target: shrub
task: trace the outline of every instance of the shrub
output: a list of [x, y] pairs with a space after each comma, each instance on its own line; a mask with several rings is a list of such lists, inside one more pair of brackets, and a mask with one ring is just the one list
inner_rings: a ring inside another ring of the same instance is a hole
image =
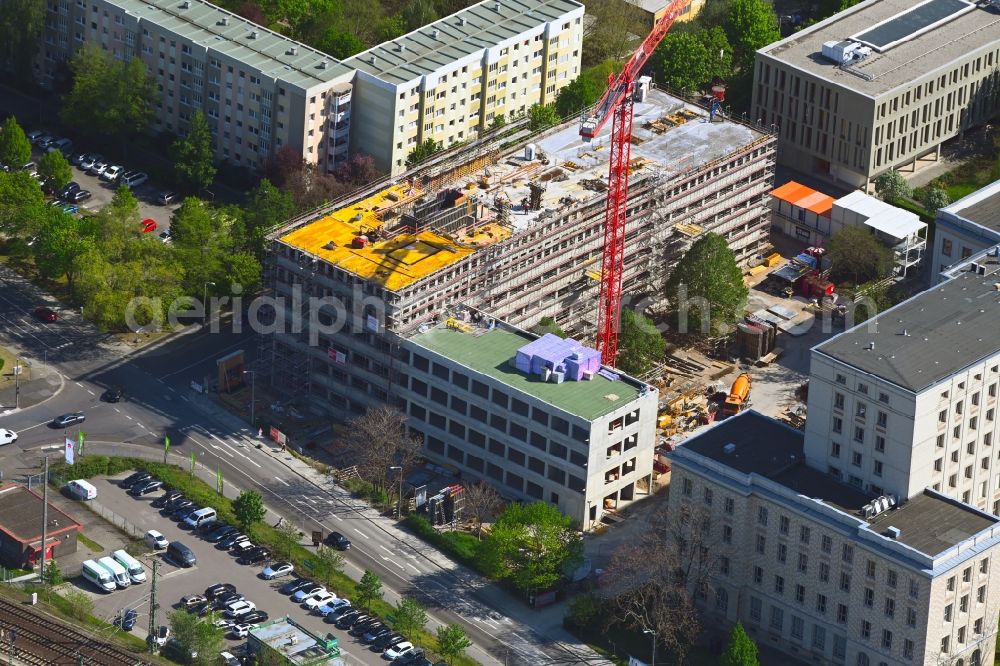
[[474, 535], [463, 532], [454, 531], [438, 532], [423, 516], [411, 515], [403, 522], [416, 536], [438, 548], [468, 566], [480, 572], [485, 574], [480, 557], [482, 544]]

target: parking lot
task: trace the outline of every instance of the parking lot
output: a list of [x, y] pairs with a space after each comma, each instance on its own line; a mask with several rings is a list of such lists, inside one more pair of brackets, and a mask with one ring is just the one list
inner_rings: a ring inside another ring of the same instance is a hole
[[[142, 531], [153, 529], [163, 534], [168, 541], [181, 541], [195, 553], [198, 563], [192, 568], [180, 568], [159, 553], [147, 552], [136, 557], [146, 569], [147, 582], [105, 594], [100, 593], [92, 583], [79, 579], [77, 586], [95, 600], [95, 614], [110, 621], [126, 608], [137, 609], [138, 619], [132, 633], [144, 639], [148, 631], [152, 564], [157, 561], [157, 625], [169, 625], [168, 615], [178, 609], [182, 595], [203, 594], [210, 585], [230, 582], [242, 594], [273, 619], [287, 616], [320, 637], [330, 633], [337, 637], [345, 664], [385, 665], [389, 663], [359, 640], [323, 621], [322, 617], [308, 612], [278, 590], [295, 576], [287, 575], [272, 581], [264, 581], [259, 575], [268, 561], [246, 566], [237, 564], [234, 556], [210, 543], [196, 533], [182, 528], [151, 505], [151, 501], [163, 493], [159, 492], [134, 499], [116, 484], [124, 475], [113, 479], [98, 478], [91, 480], [98, 490], [98, 500], [103, 507]], [[227, 634], [227, 642], [231, 650], [246, 641], [232, 639]], [[110, 551], [121, 546], [106, 545]]]

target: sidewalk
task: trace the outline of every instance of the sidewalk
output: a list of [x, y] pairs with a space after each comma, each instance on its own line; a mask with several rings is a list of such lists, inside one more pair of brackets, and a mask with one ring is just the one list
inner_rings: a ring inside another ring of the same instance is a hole
[[22, 356], [23, 372], [31, 378], [20, 382], [18, 387], [11, 386], [0, 391], [0, 414], [9, 414], [15, 410], [35, 406], [57, 395], [64, 388], [64, 378], [51, 366]]

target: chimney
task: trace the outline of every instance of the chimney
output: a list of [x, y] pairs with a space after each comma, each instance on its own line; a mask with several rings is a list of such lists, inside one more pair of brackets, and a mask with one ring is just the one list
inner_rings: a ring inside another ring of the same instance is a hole
[[459, 17], [458, 20], [458, 25], [460, 26], [464, 26], [466, 21], [464, 17]]
[[229, 24], [229, 19], [227, 16], [223, 16], [219, 21], [219, 25], [226, 26], [230, 25]]
[[497, 1], [494, 4], [494, 10], [499, 13], [501, 10], [501, 2]]
[[439, 30], [436, 28], [432, 30], [432, 36], [435, 40], [439, 38]]
[[184, 0], [184, 1], [181, 6], [182, 9], [189, 9], [190, 7], [190, 1], [188, 0]]
[[876, 342], [872, 341], [868, 344], [867, 350], [872, 351], [875, 349], [875, 343]]
[[327, 61], [321, 61], [319, 64], [319, 69], [327, 69], [328, 63]]
[[377, 61], [377, 57], [374, 55], [373, 54], [370, 58], [370, 63], [371, 65], [375, 65]]
[[249, 34], [249, 39], [256, 39], [258, 35], [258, 32], [256, 31], [251, 31]]
[[397, 51], [401, 52], [405, 51], [405, 44], [401, 42], [400, 42], [396, 44], [397, 50]]
[[298, 51], [296, 46], [292, 46], [285, 52], [289, 55], [297, 55]]

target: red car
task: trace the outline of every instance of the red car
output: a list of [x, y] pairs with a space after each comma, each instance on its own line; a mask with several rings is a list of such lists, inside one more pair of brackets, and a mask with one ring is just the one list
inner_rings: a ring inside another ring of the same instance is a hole
[[150, 233], [156, 230], [157, 224], [155, 220], [151, 219], [146, 219], [142, 221], [142, 229], [143, 233]]
[[55, 322], [58, 318], [57, 314], [52, 309], [45, 307], [39, 307], [34, 310], [34, 316], [41, 321], [48, 322]]

